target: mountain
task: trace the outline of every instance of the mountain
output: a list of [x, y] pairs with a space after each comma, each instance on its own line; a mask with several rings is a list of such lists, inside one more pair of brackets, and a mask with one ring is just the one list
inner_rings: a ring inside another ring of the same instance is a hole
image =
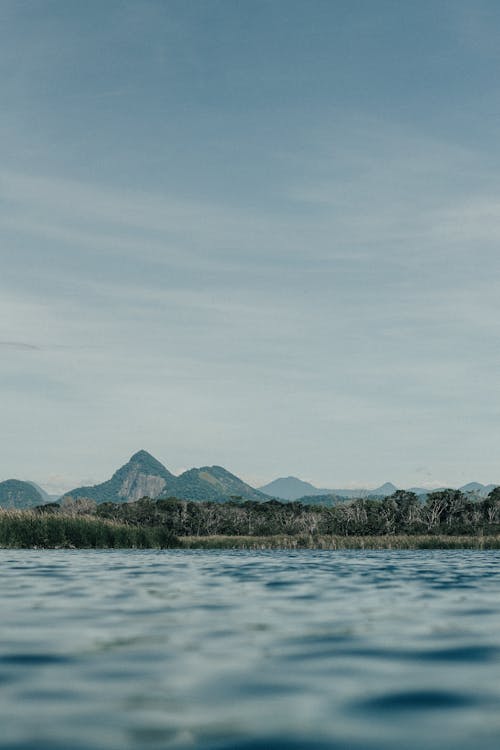
[[320, 505], [332, 507], [347, 502], [345, 501], [363, 498], [377, 498], [388, 497], [396, 492], [397, 488], [391, 483], [386, 483], [380, 487], [370, 490], [334, 490], [321, 494], [305, 496], [298, 499], [299, 502], [304, 505]]
[[[460, 487], [459, 490], [465, 494], [474, 495], [481, 498], [485, 498], [498, 485], [494, 484], [483, 485], [483, 484], [476, 482], [471, 482]], [[424, 500], [432, 492], [442, 491], [449, 488], [443, 487], [439, 487], [430, 489], [426, 488], [413, 487], [408, 490], [420, 496]]]
[[311, 498], [315, 496], [323, 498], [332, 497], [338, 498], [383, 497], [390, 496], [399, 489], [393, 484], [389, 482], [379, 487], [372, 490], [359, 488], [355, 489], [320, 489], [309, 483], [292, 476], [284, 478], [279, 478], [260, 488], [260, 491], [272, 497], [282, 500], [298, 500], [309, 503]]
[[180, 498], [194, 500], [212, 500], [217, 501], [226, 500], [236, 497], [247, 500], [266, 501], [269, 497], [245, 483], [236, 476], [219, 466], [194, 468], [184, 473], [177, 478], [175, 488], [175, 495]]
[[499, 485], [492, 484], [486, 485], [476, 482], [471, 482], [459, 488], [462, 492], [476, 495], [482, 498], [487, 497], [490, 492]]
[[494, 484], [489, 484], [485, 486], [484, 485], [484, 490], [485, 496], [489, 495], [490, 492], [494, 489], [498, 487], [500, 485]]
[[44, 489], [34, 482], [30, 481], [28, 483], [34, 487], [38, 491], [42, 497], [44, 503], [50, 503], [55, 502], [59, 499], [60, 495], [51, 494], [47, 493]]
[[176, 478], [158, 461], [146, 451], [142, 450], [133, 455], [127, 463], [115, 472], [111, 478], [103, 483], [92, 486], [80, 487], [65, 493], [64, 498], [70, 497], [74, 499], [83, 498], [90, 498], [98, 503], [105, 502], [127, 502], [134, 501], [146, 496], [154, 498], [168, 494], [174, 494], [171, 490]]
[[259, 491], [271, 497], [292, 501], [305, 496], [320, 495], [328, 491], [318, 489], [308, 482], [304, 481], [292, 476], [277, 479], [259, 488]]
[[[287, 501], [298, 500], [305, 504], [317, 504], [334, 505], [347, 499], [390, 496], [398, 489], [390, 481], [374, 489], [320, 489], [309, 483], [292, 476], [280, 478], [256, 490], [219, 465], [191, 469], [176, 477], [161, 463], [145, 450], [140, 450], [107, 481], [93, 486], [79, 487], [65, 494], [63, 498], [90, 498], [98, 503], [107, 502], [121, 503], [135, 501], [143, 497], [159, 498], [174, 497], [186, 500], [224, 502], [235, 498], [265, 503], [272, 497]], [[55, 500], [34, 483], [9, 480], [0, 484], [0, 506], [22, 508], [31, 507]], [[461, 490], [476, 496], [485, 497], [496, 485], [484, 485], [475, 482], [462, 486]], [[411, 488], [424, 500], [430, 490]]]
[[23, 509], [35, 507], [45, 503], [44, 496], [29, 482], [12, 479], [0, 482], [0, 507], [11, 509]]
[[200, 501], [209, 500], [220, 502], [226, 501], [236, 496], [246, 500], [267, 501], [268, 497], [248, 485], [222, 467], [216, 466], [190, 469], [177, 477], [146, 451], [142, 450], [137, 453], [107, 481], [90, 487], [79, 487], [67, 493], [64, 497], [81, 498], [88, 498], [98, 502], [131, 502], [147, 496], [154, 499], [174, 496], [180, 499]]
[[395, 485], [390, 482], [388, 482], [373, 490], [368, 491], [370, 496], [382, 496], [387, 497], [395, 493], [399, 489]]
[[[388, 482], [374, 489], [359, 488], [355, 489], [318, 489], [314, 485], [291, 476], [284, 478], [279, 478], [260, 488], [260, 491], [278, 499], [292, 501], [297, 500], [304, 504], [319, 504], [333, 505], [345, 499], [387, 497], [395, 493], [398, 489], [393, 483]], [[498, 485], [492, 484], [486, 485], [476, 482], [472, 482], [458, 488], [464, 493], [484, 498]], [[445, 487], [429, 489], [418, 487], [412, 487], [408, 490], [414, 492], [424, 502], [429, 492], [440, 491]]]

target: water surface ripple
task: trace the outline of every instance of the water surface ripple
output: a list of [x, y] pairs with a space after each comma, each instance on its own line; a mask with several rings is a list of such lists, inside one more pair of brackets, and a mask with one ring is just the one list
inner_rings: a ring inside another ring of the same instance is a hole
[[256, 552], [230, 551], [0, 551], [0, 593], [0, 750], [147, 750], [195, 748], [202, 750], [348, 750], [499, 748], [500, 731], [500, 552], [462, 551]]

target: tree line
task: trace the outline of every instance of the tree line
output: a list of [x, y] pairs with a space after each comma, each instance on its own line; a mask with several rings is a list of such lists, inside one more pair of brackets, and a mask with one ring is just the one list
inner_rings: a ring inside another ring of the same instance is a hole
[[87, 515], [133, 527], [161, 527], [173, 537], [199, 537], [219, 535], [237, 536], [302, 535], [323, 535], [358, 536], [408, 534], [474, 535], [500, 533], [500, 488], [495, 488], [485, 499], [478, 499], [453, 488], [430, 493], [423, 503], [414, 492], [400, 490], [382, 500], [364, 498], [346, 501], [333, 507], [303, 505], [299, 502], [282, 502], [275, 500], [264, 502], [234, 500], [223, 503], [191, 501], [170, 498], [155, 500], [148, 498], [129, 503], [99, 503], [85, 499], [66, 499], [64, 503], [41, 506], [37, 511], [44, 514]]

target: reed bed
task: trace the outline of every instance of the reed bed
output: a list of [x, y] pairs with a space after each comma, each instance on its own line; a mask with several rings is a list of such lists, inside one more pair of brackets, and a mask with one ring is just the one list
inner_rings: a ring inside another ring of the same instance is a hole
[[177, 546], [177, 540], [165, 527], [145, 527], [128, 525], [109, 520], [86, 516], [57, 515], [41, 514], [32, 511], [0, 510], [0, 547], [5, 548], [137, 548], [164, 548]]
[[211, 549], [240, 549], [255, 550], [278, 549], [289, 550], [302, 549], [345, 550], [353, 549], [382, 550], [449, 549], [500, 549], [500, 535], [363, 535], [271, 535], [249, 536], [223, 535], [175, 537], [167, 526], [129, 524], [88, 515], [47, 514], [30, 511], [0, 509], [0, 548], [121, 548], [144, 549], [150, 548]]
[[179, 544], [188, 549], [281, 549], [366, 550], [463, 549], [500, 549], [500, 536], [484, 536], [410, 535], [356, 536], [292, 536], [284, 535], [262, 536], [225, 536], [220, 535], [203, 537], [179, 537]]

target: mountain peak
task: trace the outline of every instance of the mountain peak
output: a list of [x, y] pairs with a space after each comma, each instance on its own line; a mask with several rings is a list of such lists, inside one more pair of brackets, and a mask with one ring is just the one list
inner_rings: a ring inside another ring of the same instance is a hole
[[173, 476], [160, 461], [158, 461], [155, 457], [145, 450], [142, 449], [132, 455], [128, 462], [121, 470], [134, 466], [152, 473], [158, 472], [162, 475], [166, 473], [170, 476]]
[[293, 476], [279, 478], [258, 489], [269, 496], [287, 500], [294, 500], [307, 495], [321, 494], [322, 491], [310, 484]]
[[141, 449], [135, 453], [130, 457], [129, 462], [137, 462], [151, 459], [156, 460], [152, 455], [145, 450]]
[[228, 500], [233, 497], [239, 497], [250, 500], [259, 501], [266, 501], [267, 497], [247, 484], [223, 467], [218, 465], [211, 465], [190, 469], [177, 478], [175, 490], [179, 497], [194, 500], [208, 500], [219, 501]]
[[398, 489], [394, 484], [390, 482], [386, 482], [381, 486], [372, 491], [374, 495], [375, 494], [386, 494], [390, 495], [395, 493]]
[[235, 496], [257, 501], [265, 501], [266, 497], [220, 466], [203, 467], [190, 469], [178, 477], [171, 474], [165, 466], [145, 450], [141, 449], [131, 456], [128, 462], [116, 471], [110, 479], [100, 484], [89, 487], [79, 487], [65, 494], [74, 498], [84, 497], [100, 502], [127, 502], [134, 501], [146, 496], [155, 499], [162, 497], [175, 496], [184, 500], [217, 501], [228, 500]]

